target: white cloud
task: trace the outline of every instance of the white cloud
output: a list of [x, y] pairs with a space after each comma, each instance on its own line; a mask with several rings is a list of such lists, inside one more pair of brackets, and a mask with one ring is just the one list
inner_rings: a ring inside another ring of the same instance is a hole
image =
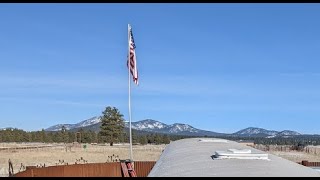
[[107, 75], [105, 74], [101, 75], [97, 74], [95, 75], [69, 75], [61, 76], [63, 75], [49, 76], [21, 76], [3, 76], [5, 75], [0, 76], [0, 93], [5, 91], [16, 92], [22, 91], [27, 92], [49, 92], [58, 92], [62, 93], [67, 92], [76, 92], [80, 93], [87, 92], [95, 93], [96, 92], [117, 93], [126, 88], [126, 83], [119, 77], [115, 75]]

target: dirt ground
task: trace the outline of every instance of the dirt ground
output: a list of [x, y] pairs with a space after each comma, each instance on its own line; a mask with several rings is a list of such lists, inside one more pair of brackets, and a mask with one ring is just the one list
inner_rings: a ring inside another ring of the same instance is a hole
[[267, 146], [265, 145], [257, 145], [253, 148], [259, 149], [266, 152], [270, 154], [274, 154], [275, 155], [294, 162], [301, 162], [302, 160], [306, 160], [312, 162], [320, 162], [320, 146], [307, 146], [300, 151], [293, 150], [289, 149], [292, 147], [291, 146], [285, 145], [269, 145], [268, 147], [270, 148], [266, 148]]
[[320, 162], [320, 155], [309, 154], [304, 152], [300, 152], [294, 151], [290, 152], [274, 151], [268, 151], [268, 153], [273, 154], [275, 155], [294, 162], [301, 162], [302, 160], [306, 160], [312, 162]]
[[[108, 162], [112, 162], [125, 159], [129, 159], [129, 144], [124, 144], [111, 146], [107, 145], [96, 145], [86, 144], [84, 149], [84, 144], [80, 145], [76, 145], [70, 146], [66, 148], [63, 144], [56, 144], [51, 147], [38, 148], [30, 149], [17, 149], [18, 147], [22, 147], [41, 146], [41, 144], [30, 144], [4, 143], [0, 143], [0, 176], [8, 176], [8, 160], [10, 159], [13, 165], [14, 173], [24, 170], [26, 166], [52, 166], [57, 165], [70, 164]], [[157, 161], [159, 158], [166, 145], [133, 145], [133, 159], [136, 161]], [[6, 149], [4, 148], [11, 147], [11, 149]]]
[[[0, 177], [8, 177], [8, 160], [10, 159], [13, 165], [14, 173], [25, 170], [25, 166], [39, 166], [37, 167], [60, 165], [70, 164], [108, 162], [113, 162], [120, 159], [129, 159], [129, 144], [117, 144], [113, 146], [105, 145], [77, 144], [66, 146], [63, 144], [22, 143], [21, 143], [0, 143]], [[133, 145], [133, 159], [136, 161], [157, 161], [159, 158], [166, 145]], [[267, 153], [276, 155], [294, 162], [300, 162], [304, 160], [320, 162], [320, 155], [318, 151], [312, 151], [312, 153], [293, 151], [284, 151], [268, 150]], [[37, 147], [32, 149], [18, 149], [23, 147]], [[312, 147], [312, 149], [320, 149], [320, 147]], [[10, 149], [6, 148], [10, 147]], [[49, 147], [42, 147], [47, 146]]]

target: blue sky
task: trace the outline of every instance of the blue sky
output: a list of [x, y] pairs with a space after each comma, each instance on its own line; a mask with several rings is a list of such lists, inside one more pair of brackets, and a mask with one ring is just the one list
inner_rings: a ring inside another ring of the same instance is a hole
[[128, 73], [126, 65], [127, 47], [127, 24], [131, 23], [135, 40], [140, 86], [132, 86], [132, 120], [136, 121], [151, 118], [168, 124], [177, 123], [185, 123], [204, 130], [231, 133], [247, 127], [259, 127], [272, 130], [294, 130], [301, 133], [320, 134], [320, 67], [320, 4], [314, 4], [0, 4], [0, 128], [15, 127], [27, 130], [37, 130], [61, 123], [75, 123], [101, 114], [106, 106], [116, 106], [128, 120]]

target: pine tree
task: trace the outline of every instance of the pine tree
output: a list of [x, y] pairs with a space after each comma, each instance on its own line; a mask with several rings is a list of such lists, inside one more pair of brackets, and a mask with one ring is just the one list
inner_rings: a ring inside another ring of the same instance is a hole
[[81, 128], [80, 129], [78, 132], [77, 137], [77, 141], [80, 143], [84, 143], [84, 130], [85, 129]]
[[43, 140], [42, 135], [40, 131], [36, 131], [35, 133], [34, 131], [34, 139], [35, 137], [34, 141], [37, 142], [43, 142]]
[[28, 142], [33, 142], [32, 135], [31, 131], [30, 133], [29, 131], [28, 135], [27, 139], [28, 137]]
[[98, 141], [97, 135], [94, 131], [90, 131], [92, 139], [91, 143], [97, 143]]
[[136, 131], [132, 130], [132, 143], [137, 143], [138, 141], [138, 139]]
[[98, 143], [103, 143], [103, 139], [100, 132], [97, 134], [97, 137]]
[[139, 139], [139, 143], [143, 145], [147, 144], [148, 141], [146, 136], [142, 135], [144, 136], [140, 136]]
[[52, 143], [53, 142], [52, 137], [53, 136], [52, 133], [48, 133], [46, 136], [45, 142], [50, 143]]
[[156, 134], [154, 138], [155, 143], [157, 144], [161, 144], [162, 143], [162, 139], [160, 135], [158, 134]]
[[128, 133], [124, 132], [120, 134], [119, 141], [123, 143], [125, 142], [129, 142], [128, 141], [129, 137], [128, 139], [126, 134]]
[[171, 143], [170, 142], [170, 139], [168, 135], [164, 135], [162, 139], [163, 140], [162, 143], [167, 144]]
[[152, 133], [153, 134], [148, 134], [147, 137], [147, 141], [149, 144], [153, 144], [154, 142], [154, 134]]
[[90, 131], [84, 131], [83, 134], [83, 143], [91, 143], [92, 139], [92, 137]]
[[46, 142], [47, 140], [46, 133], [44, 129], [42, 129], [41, 132], [41, 138], [42, 142]]
[[67, 143], [69, 140], [69, 138], [67, 130], [65, 126], [62, 126], [61, 131], [62, 142], [65, 143]]
[[113, 143], [119, 141], [119, 138], [124, 128], [124, 122], [123, 115], [119, 112], [117, 108], [108, 106], [102, 113], [101, 120], [100, 132], [98, 133], [101, 135], [102, 139], [103, 142], [107, 142], [110, 143], [110, 146], [113, 146]]

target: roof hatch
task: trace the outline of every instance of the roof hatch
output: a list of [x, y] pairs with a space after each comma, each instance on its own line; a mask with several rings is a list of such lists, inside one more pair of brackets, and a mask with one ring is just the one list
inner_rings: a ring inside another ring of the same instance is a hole
[[268, 154], [264, 153], [252, 153], [250, 149], [229, 149], [226, 151], [215, 151], [214, 159], [256, 159], [269, 160], [268, 158]]

